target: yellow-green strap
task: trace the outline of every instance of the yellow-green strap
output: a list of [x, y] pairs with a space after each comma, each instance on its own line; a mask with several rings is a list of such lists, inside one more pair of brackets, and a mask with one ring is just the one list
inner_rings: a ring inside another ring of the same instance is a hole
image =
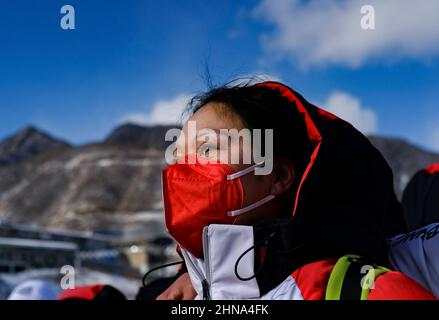
[[325, 300], [340, 300], [341, 291], [345, 275], [350, 265], [349, 258], [361, 258], [356, 255], [345, 255], [338, 260], [333, 269], [330, 275], [326, 291]]
[[[325, 296], [325, 300], [340, 300], [341, 294], [346, 273], [349, 268], [351, 264], [351, 259], [360, 259], [361, 257], [357, 255], [352, 254], [348, 254], [340, 258], [335, 265], [331, 273], [329, 278]], [[378, 276], [391, 270], [386, 268], [378, 266], [373, 268], [369, 269], [362, 281], [361, 285], [362, 285], [361, 295], [360, 300], [367, 300], [371, 287]]]
[[379, 266], [369, 270], [363, 279], [361, 295], [361, 300], [367, 300], [370, 291], [373, 287], [373, 285], [376, 280], [380, 275], [389, 271], [391, 270], [381, 266]]

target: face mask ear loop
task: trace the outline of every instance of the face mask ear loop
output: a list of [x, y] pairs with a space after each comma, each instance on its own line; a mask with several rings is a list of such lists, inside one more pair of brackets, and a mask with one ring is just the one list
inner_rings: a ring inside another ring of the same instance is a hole
[[275, 196], [273, 195], [268, 195], [260, 200], [246, 207], [239, 209], [226, 212], [229, 217], [234, 217], [239, 216], [252, 210], [263, 205], [268, 202], [275, 198]]
[[238, 271], [238, 267], [241, 260], [246, 254], [257, 247], [261, 245], [265, 245], [268, 246], [270, 242], [271, 239], [275, 236], [275, 232], [273, 232], [266, 238], [261, 240], [246, 250], [240, 255], [235, 264], [234, 271], [235, 274], [238, 279], [242, 281], [248, 281], [256, 277], [262, 269], [263, 265], [261, 265], [257, 271], [251, 276], [247, 278], [244, 278], [239, 275]]
[[262, 166], [264, 163], [264, 161], [262, 161], [246, 168], [238, 172], [227, 175], [227, 180], [233, 180], [245, 175], [255, 170], [255, 168]]

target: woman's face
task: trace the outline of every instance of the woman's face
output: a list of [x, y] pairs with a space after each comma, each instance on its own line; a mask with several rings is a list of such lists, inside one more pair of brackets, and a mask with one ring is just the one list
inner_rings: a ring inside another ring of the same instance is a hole
[[[177, 156], [180, 157], [194, 152], [189, 151], [191, 145], [196, 147], [197, 156], [202, 159], [211, 160], [215, 159], [223, 163], [227, 163], [237, 171], [244, 169], [254, 164], [253, 159], [251, 164], [243, 163], [244, 154], [249, 146], [244, 144], [242, 139], [231, 141], [229, 137], [224, 134], [224, 129], [235, 129], [239, 131], [246, 128], [244, 123], [239, 116], [228, 107], [220, 103], [210, 102], [204, 106], [192, 115], [185, 124], [182, 129], [183, 133], [177, 141]], [[273, 193], [273, 173], [266, 175], [256, 175], [252, 172], [241, 177], [244, 190], [244, 207], [253, 203]], [[280, 213], [279, 199], [275, 199], [238, 217], [237, 223], [250, 225], [265, 218], [278, 216]], [[197, 135], [189, 135], [189, 127], [195, 124]], [[239, 162], [230, 161], [232, 153], [239, 155]], [[222, 143], [227, 139], [229, 143]], [[219, 132], [223, 128], [223, 133]]]

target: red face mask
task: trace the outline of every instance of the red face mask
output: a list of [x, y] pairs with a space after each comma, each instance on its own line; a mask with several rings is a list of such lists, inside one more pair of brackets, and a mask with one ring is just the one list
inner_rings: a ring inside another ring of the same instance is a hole
[[226, 164], [216, 163], [202, 164], [198, 163], [192, 164], [188, 163], [182, 164], [177, 163], [169, 166], [162, 171], [162, 185], [166, 225], [169, 233], [182, 247], [198, 258], [203, 257], [202, 234], [204, 227], [213, 224], [234, 224], [238, 216], [264, 204], [274, 198], [274, 195], [269, 195], [243, 209], [244, 191], [240, 177], [251, 172], [262, 163], [251, 166], [241, 171], [237, 172], [230, 166]]

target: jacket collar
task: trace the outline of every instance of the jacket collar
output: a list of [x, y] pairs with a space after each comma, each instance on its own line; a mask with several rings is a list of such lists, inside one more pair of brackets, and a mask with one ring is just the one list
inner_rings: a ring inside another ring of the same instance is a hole
[[[204, 259], [200, 259], [195, 257], [182, 247], [182, 252], [193, 286], [197, 293], [197, 299], [252, 299], [259, 298], [261, 294], [256, 278], [245, 281], [239, 279], [235, 273], [235, 266], [238, 260], [243, 253], [254, 245], [254, 232], [252, 226], [211, 224], [203, 230], [203, 243]], [[242, 278], [249, 278], [255, 273], [255, 250], [250, 250], [240, 259], [237, 269], [238, 274]]]

